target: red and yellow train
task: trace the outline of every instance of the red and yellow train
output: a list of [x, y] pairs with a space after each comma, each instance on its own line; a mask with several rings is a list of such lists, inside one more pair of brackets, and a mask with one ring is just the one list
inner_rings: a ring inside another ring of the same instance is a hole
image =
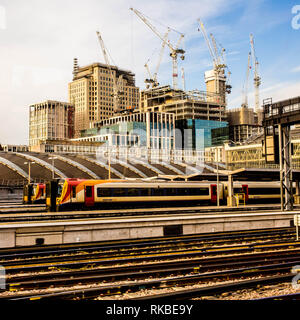
[[46, 185], [43, 183], [31, 183], [33, 184], [28, 184], [24, 186], [23, 191], [23, 204], [30, 204], [45, 203], [46, 199]]
[[[46, 205], [49, 210], [54, 211], [77, 210], [85, 210], [97, 208], [130, 207], [160, 206], [164, 204], [171, 205], [215, 205], [217, 202], [217, 183], [206, 181], [197, 182], [192, 181], [188, 182], [182, 181], [173, 182], [167, 181], [144, 181], [138, 180], [134, 181], [122, 180], [96, 180], [74, 179], [58, 179], [60, 180], [48, 182], [46, 189]], [[234, 182], [234, 188], [233, 193], [241, 195], [245, 203], [266, 203], [270, 202], [274, 203], [280, 201], [280, 184], [276, 182], [248, 182]], [[226, 204], [228, 193], [228, 186], [226, 182], [219, 182], [219, 199], [221, 204]]]

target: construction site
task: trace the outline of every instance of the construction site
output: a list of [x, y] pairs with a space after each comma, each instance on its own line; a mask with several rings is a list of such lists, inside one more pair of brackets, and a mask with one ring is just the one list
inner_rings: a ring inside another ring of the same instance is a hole
[[[201, 72], [189, 61], [193, 71], [185, 63], [190, 50], [198, 55], [201, 51], [185, 44], [185, 34], [157, 20], [133, 8], [128, 9], [139, 33], [149, 32], [159, 44], [157, 53], [140, 66], [147, 73], [141, 87], [138, 68], [130, 68], [116, 65], [112, 57], [117, 55], [116, 46], [110, 55], [111, 43], [105, 28], [92, 34], [98, 50], [92, 61], [83, 56], [79, 48], [75, 59], [72, 51], [66, 101], [45, 98], [27, 106], [29, 118], [29, 145], [2, 144], [0, 148], [0, 301], [23, 300], [106, 300], [115, 304], [103, 316], [122, 315], [124, 310], [113, 313], [119, 306], [114, 300], [144, 300], [151, 303], [151, 311], [156, 305], [153, 300], [167, 299], [182, 300], [233, 300], [238, 299], [299, 300], [300, 154], [300, 96], [278, 99], [262, 96], [269, 92], [261, 85], [267, 82], [266, 72], [261, 72], [260, 63], [264, 64], [261, 42], [254, 40], [254, 33], [245, 34], [240, 42], [247, 54], [237, 51], [239, 68], [231, 71], [234, 49], [218, 29], [213, 18], [206, 28], [202, 19], [194, 19], [192, 38], [210, 60], [203, 60]], [[198, 87], [189, 89], [184, 65], [188, 74], [194, 72]], [[194, 306], [193, 302], [185, 305], [177, 303], [169, 314], [178, 314], [178, 306]], [[238, 82], [242, 95], [231, 98]], [[116, 37], [117, 50], [127, 50]], [[149, 304], [144, 304], [142, 316], [146, 315]], [[145, 36], [151, 50], [155, 43]], [[118, 19], [118, 28], [125, 28]], [[142, 53], [151, 55], [147, 48]], [[258, 29], [253, 30], [259, 39]], [[219, 41], [226, 42], [225, 48]]]

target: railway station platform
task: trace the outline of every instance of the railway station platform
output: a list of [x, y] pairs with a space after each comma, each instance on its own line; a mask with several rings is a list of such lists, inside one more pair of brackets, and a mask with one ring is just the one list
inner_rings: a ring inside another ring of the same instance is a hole
[[22, 246], [26, 246], [74, 243], [100, 241], [105, 241], [122, 240], [168, 236], [190, 235], [195, 234], [244, 230], [285, 227], [293, 226], [293, 218], [296, 213], [300, 214], [300, 211], [263, 211], [224, 213], [211, 213], [201, 214], [181, 213], [166, 215], [153, 215], [110, 217], [82, 219], [51, 220], [18, 222], [12, 222], [0, 223], [0, 248], [10, 248]]

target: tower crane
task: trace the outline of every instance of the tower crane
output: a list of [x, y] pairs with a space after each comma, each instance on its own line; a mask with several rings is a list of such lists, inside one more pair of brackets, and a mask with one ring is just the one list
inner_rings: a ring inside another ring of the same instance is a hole
[[[184, 35], [180, 33], [180, 37], [176, 45], [174, 47], [168, 40], [166, 43], [168, 46], [170, 50], [170, 55], [172, 59], [172, 70], [173, 68], [172, 76], [172, 80], [173, 88], [176, 90], [178, 87], [178, 63], [177, 59], [179, 54], [181, 55], [180, 57], [183, 61], [184, 59], [184, 55], [185, 51], [183, 49], [179, 48], [180, 43], [184, 36]], [[164, 43], [164, 38], [157, 30], [146, 18], [142, 13], [137, 10], [133, 8], [129, 8], [152, 30]]]
[[245, 82], [243, 88], [243, 98], [242, 107], [248, 108], [248, 91], [249, 75], [251, 67], [251, 52], [249, 52], [248, 57], [248, 62], [247, 66], [246, 77]]
[[[226, 77], [225, 74], [224, 69], [227, 68], [228, 70], [225, 59], [225, 49], [223, 48], [222, 47], [221, 52], [219, 52], [216, 41], [212, 33], [210, 33], [210, 40], [208, 37], [203, 23], [200, 19], [196, 20], [198, 21], [200, 27], [197, 31], [201, 31], [206, 42], [213, 64], [213, 68], [215, 73], [216, 79], [216, 93], [220, 94], [219, 81], [219, 75], [222, 74], [222, 76]], [[233, 88], [229, 85], [228, 80], [228, 78], [225, 85], [226, 87], [226, 91], [227, 93], [231, 93], [231, 88]], [[231, 74], [229, 70], [228, 71], [228, 75], [230, 75]]]
[[111, 95], [113, 98], [113, 111], [116, 112], [120, 111], [120, 103], [122, 94], [124, 93], [121, 88], [122, 76], [122, 74], [117, 80], [112, 70], [111, 66], [109, 62], [107, 51], [105, 47], [104, 42], [99, 31], [96, 31], [97, 36], [101, 47], [105, 62], [106, 65], [109, 71], [110, 76], [112, 80], [113, 86], [113, 92]]
[[254, 79], [255, 97], [255, 111], [258, 112], [260, 107], [259, 86], [260, 88], [261, 80], [258, 70], [258, 63], [259, 65], [257, 58], [255, 54], [254, 41], [253, 36], [254, 35], [250, 34], [250, 38], [251, 52], [253, 61], [254, 71]]
[[[167, 38], [170, 31], [170, 28], [168, 28], [168, 29], [164, 36], [164, 40], [162, 42], [161, 51], [160, 49], [159, 58], [156, 67], [155, 72], [152, 77], [152, 75], [151, 72], [150, 72], [148, 64], [149, 60], [144, 64], [146, 65], [144, 65], [148, 73], [149, 77], [149, 79], [145, 79], [145, 83], [151, 84], [152, 87], [156, 87], [160, 85], [159, 84], [157, 78], [159, 69], [162, 59], [164, 51], [165, 46], [167, 42]], [[149, 84], [148, 86], [150, 86]]]

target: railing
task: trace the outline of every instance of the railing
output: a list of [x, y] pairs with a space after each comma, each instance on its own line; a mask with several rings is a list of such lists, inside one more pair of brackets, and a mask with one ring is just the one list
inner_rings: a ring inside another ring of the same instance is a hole
[[112, 161], [117, 161], [117, 159], [129, 160], [132, 159], [139, 159], [143, 161], [156, 162], [168, 162], [181, 163], [183, 162], [191, 164], [199, 164], [205, 162], [205, 152], [187, 149], [148, 149], [145, 147], [118, 147], [100, 146], [97, 151], [97, 156], [101, 157], [106, 158], [110, 157]]

